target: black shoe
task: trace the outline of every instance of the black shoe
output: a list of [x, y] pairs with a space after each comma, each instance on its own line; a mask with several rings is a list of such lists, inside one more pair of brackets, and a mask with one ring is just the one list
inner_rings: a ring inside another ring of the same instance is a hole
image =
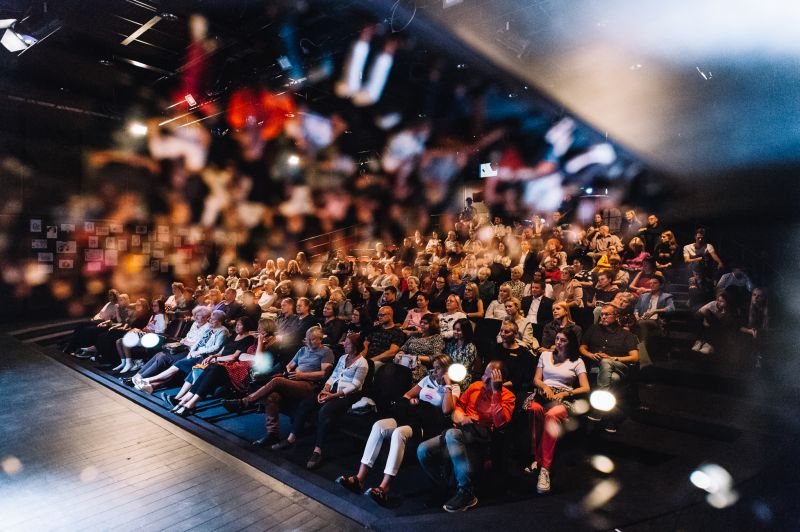
[[161, 392], [160, 396], [167, 408], [171, 410], [177, 406], [179, 402], [174, 395], [168, 395], [167, 392]]
[[223, 400], [222, 405], [227, 411], [233, 413], [237, 413], [243, 410], [246, 406], [242, 400], [243, 399], [234, 399], [230, 400]]
[[120, 380], [122, 384], [131, 387], [135, 386], [134, 385], [132, 377], [130, 378], [121, 378]]
[[195, 409], [196, 408], [183, 406], [178, 410], [177, 410], [176, 414], [181, 417], [185, 418], [195, 414]]
[[451, 513], [465, 511], [477, 505], [478, 504], [478, 500], [471, 491], [468, 491], [460, 488], [455, 495], [442, 506], [444, 510]]
[[275, 451], [279, 451], [288, 449], [294, 447], [294, 442], [290, 442], [287, 438], [283, 440], [279, 441], [271, 446], [271, 450]]
[[321, 453], [314, 452], [311, 456], [307, 462], [306, 467], [309, 470], [313, 470], [318, 468], [322, 465], [323, 459]]
[[265, 447], [274, 445], [280, 441], [280, 436], [277, 434], [270, 434], [260, 439], [256, 440], [252, 442], [252, 446], [257, 447]]

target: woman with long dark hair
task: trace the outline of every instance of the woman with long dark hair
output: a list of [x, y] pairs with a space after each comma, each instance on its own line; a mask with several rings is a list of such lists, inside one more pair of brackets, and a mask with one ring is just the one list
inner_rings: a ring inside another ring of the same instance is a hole
[[565, 330], [556, 334], [555, 350], [543, 352], [539, 359], [534, 377], [535, 392], [524, 402], [524, 408], [529, 411], [531, 420], [531, 444], [534, 460], [525, 471], [530, 474], [538, 468], [537, 491], [542, 494], [550, 491], [550, 469], [558, 436], [560, 430], [554, 430], [567, 420], [572, 409], [572, 401], [577, 396], [589, 393], [590, 387], [585, 366], [578, 349], [579, 342], [573, 330]]

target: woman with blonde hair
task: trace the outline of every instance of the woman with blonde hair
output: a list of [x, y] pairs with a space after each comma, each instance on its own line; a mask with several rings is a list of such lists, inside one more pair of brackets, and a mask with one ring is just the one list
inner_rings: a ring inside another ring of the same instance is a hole
[[572, 331], [579, 341], [582, 334], [582, 329], [573, 320], [571, 316], [570, 308], [564, 301], [553, 303], [553, 320], [547, 323], [544, 327], [542, 335], [541, 347], [539, 348], [539, 352], [550, 351], [555, 348], [555, 339], [557, 334], [568, 330]]
[[507, 314], [505, 308], [506, 301], [511, 298], [512, 289], [511, 285], [507, 283], [503, 283], [499, 289], [497, 299], [490, 303], [487, 309], [484, 317], [488, 319], [494, 319], [501, 320], [505, 318]]
[[656, 246], [654, 250], [656, 265], [659, 270], [667, 270], [672, 268], [678, 261], [678, 251], [679, 247], [675, 236], [673, 232], [669, 230], [662, 232], [660, 237], [660, 241]]
[[628, 244], [627, 248], [623, 254], [624, 256], [624, 268], [630, 271], [638, 271], [642, 269], [642, 263], [650, 254], [644, 249], [644, 243], [642, 239], [638, 237], [633, 237]]

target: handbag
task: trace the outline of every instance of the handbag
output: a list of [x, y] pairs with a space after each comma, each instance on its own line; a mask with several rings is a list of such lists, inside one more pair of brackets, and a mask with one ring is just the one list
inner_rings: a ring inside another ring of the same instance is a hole
[[[558, 404], [564, 405], [568, 412], [572, 413], [574, 397], [570, 396], [564, 398], [560, 401], [548, 400], [540, 389], [536, 388], [533, 392], [529, 394], [523, 402], [522, 406], [522, 410], [530, 410], [533, 402], [537, 402], [547, 409]], [[554, 394], [570, 391], [568, 388], [554, 387], [550, 387]]]
[[164, 345], [162, 349], [166, 354], [171, 355], [187, 352], [189, 351], [189, 347], [186, 345], [179, 342], [172, 342]]

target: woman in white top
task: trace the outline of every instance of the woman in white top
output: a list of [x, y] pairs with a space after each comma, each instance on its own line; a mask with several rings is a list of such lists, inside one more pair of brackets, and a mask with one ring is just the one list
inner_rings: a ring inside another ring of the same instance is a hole
[[194, 345], [183, 359], [177, 361], [167, 369], [156, 375], [149, 378], [141, 379], [141, 384], [156, 387], [169, 381], [172, 377], [181, 372], [188, 373], [189, 371], [175, 365], [178, 364], [187, 365], [190, 371], [192, 365], [207, 356], [217, 352], [221, 349], [228, 335], [228, 331], [224, 324], [225, 312], [220, 310], [212, 311], [209, 321], [209, 327], [199, 341]]
[[390, 439], [390, 447], [383, 479], [379, 486], [370, 489], [366, 493], [379, 504], [383, 505], [387, 504], [391, 483], [399, 471], [407, 442], [413, 437], [428, 438], [444, 429], [449, 421], [449, 415], [453, 410], [460, 391], [458, 384], [452, 384], [447, 376], [447, 371], [452, 361], [447, 355], [440, 355], [434, 358], [432, 374], [424, 378], [403, 396], [408, 401], [407, 408], [398, 408], [398, 419], [388, 418], [377, 421], [373, 426], [364, 451], [358, 473], [352, 476], [341, 476], [335, 481], [345, 488], [356, 493], [364, 493], [366, 477], [378, 458], [384, 440]]
[[504, 282], [500, 287], [498, 293], [498, 298], [490, 303], [483, 318], [501, 320], [505, 318], [507, 314], [505, 308], [505, 302], [510, 299], [512, 290], [510, 284]]
[[316, 412], [317, 416], [315, 447], [307, 463], [307, 469], [315, 469], [322, 464], [323, 448], [332, 426], [336, 425], [341, 418], [359, 397], [369, 369], [368, 361], [360, 355], [363, 349], [363, 341], [354, 337], [348, 337], [344, 344], [345, 355], [340, 357], [331, 375], [318, 395], [302, 401], [294, 416], [292, 432], [287, 436], [285, 448], [295, 443], [297, 434], [302, 430], [308, 418]]
[[536, 388], [535, 400], [526, 400], [524, 406], [530, 413], [532, 431], [531, 435], [534, 460], [525, 472], [532, 473], [539, 467], [537, 490], [540, 494], [550, 491], [550, 468], [554, 454], [556, 443], [560, 430], [554, 430], [548, 427], [558, 427], [566, 421], [572, 407], [573, 396], [589, 393], [590, 387], [586, 372], [586, 368], [578, 350], [578, 340], [573, 330], [565, 330], [556, 335], [555, 350], [544, 352], [540, 357], [534, 377], [534, 384]]
[[[136, 333], [140, 338], [148, 333], [163, 334], [166, 328], [165, 301], [159, 298], [152, 301], [152, 314], [146, 326], [142, 329], [131, 329], [131, 332]], [[118, 339], [116, 343], [117, 352], [120, 356], [121, 364], [111, 370], [115, 372], [124, 373], [135, 370], [139, 370], [143, 366], [143, 361], [138, 358], [134, 364], [132, 356], [132, 348], [125, 346], [122, 339]]]
[[266, 279], [264, 282], [264, 289], [258, 301], [258, 304], [261, 308], [263, 312], [271, 313], [277, 315], [279, 311], [279, 299], [277, 293], [275, 292], [276, 282], [271, 279]]
[[440, 335], [447, 340], [453, 338], [453, 326], [458, 320], [466, 318], [466, 314], [462, 311], [461, 304], [461, 300], [459, 296], [455, 294], [450, 294], [447, 298], [445, 303], [446, 311], [439, 314], [440, 328]]

